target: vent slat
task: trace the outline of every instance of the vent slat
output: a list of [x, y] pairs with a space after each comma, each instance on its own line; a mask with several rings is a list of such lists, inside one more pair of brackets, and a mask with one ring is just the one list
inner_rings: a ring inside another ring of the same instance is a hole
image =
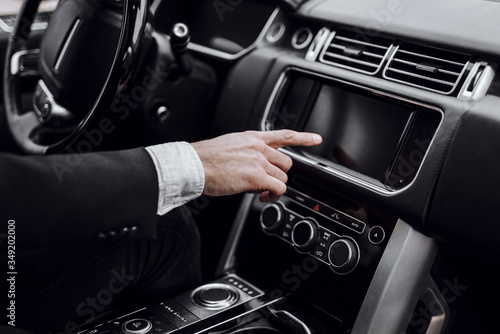
[[414, 44], [406, 43], [402, 43], [396, 50], [387, 65], [384, 71], [384, 78], [414, 86], [446, 94], [453, 92], [457, 86], [466, 70], [470, 60], [470, 55]]
[[442, 69], [439, 69], [440, 74], [441, 73], [444, 73], [449, 75], [453, 75], [459, 77], [461, 73], [454, 72]]
[[[418, 64], [417, 63], [404, 60], [395, 58], [394, 57], [393, 61], [396, 62], [407, 65], [417, 67]], [[456, 72], [442, 69], [438, 69], [439, 72], [442, 73], [454, 76], [460, 76], [460, 72]]]
[[432, 78], [421, 75], [414, 73], [404, 71], [392, 68], [389, 68], [388, 71], [391, 71], [399, 73], [405, 75], [413, 77], [418, 78], [425, 80], [427, 80], [445, 85], [452, 86], [454, 86], [454, 83], [452, 83], [445, 81]]
[[362, 45], [376, 48], [384, 50], [386, 50], [390, 47], [387, 47], [380, 45], [370, 43], [353, 39], [341, 36], [336, 36], [335, 38], [339, 40], [351, 43], [358, 44]]
[[363, 65], [377, 68], [378, 66], [379, 65], [368, 62], [340, 55], [328, 52], [326, 52], [325, 55], [331, 57], [336, 58]]
[[[381, 55], [377, 54], [367, 51], [361, 51], [363, 55], [368, 56], [379, 59], [383, 59], [385, 55]], [[332, 49], [332, 48], [340, 50], [343, 52], [347, 49], [347, 47], [342, 45], [332, 44], [330, 44], [330, 48], [328, 49]], [[333, 53], [331, 52], [325, 52], [328, 53]]]
[[381, 59], [381, 61], [384, 57], [384, 55], [380, 55], [365, 51], [363, 51], [363, 55], [369, 56], [372, 57], [379, 59]]
[[463, 66], [466, 64], [449, 60], [440, 58], [417, 53], [404, 50], [401, 49], [397, 51], [399, 52], [411, 55], [428, 59], [433, 60], [444, 62], [455, 65], [459, 66]]
[[368, 40], [360, 40], [361, 37], [355, 31], [340, 30], [331, 34], [320, 55], [319, 61], [326, 64], [352, 69], [356, 71], [362, 72], [370, 74], [374, 74], [378, 72], [387, 56], [392, 45], [392, 40], [379, 37], [375, 37]]

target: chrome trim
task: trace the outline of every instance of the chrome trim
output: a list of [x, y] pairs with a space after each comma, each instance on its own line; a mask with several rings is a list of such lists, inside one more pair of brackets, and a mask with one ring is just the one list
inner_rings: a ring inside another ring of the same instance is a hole
[[330, 33], [330, 30], [325, 27], [322, 27], [318, 32], [305, 56], [305, 60], [312, 61], [312, 62], [316, 61], [316, 60], [324, 45]]
[[[266, 41], [270, 43], [274, 43], [280, 40], [283, 36], [286, 30], [285, 24], [282, 22], [275, 22], [277, 23], [273, 23], [273, 24], [267, 32], [265, 38], [266, 36]], [[279, 27], [278, 33], [274, 36], [272, 36], [272, 31], [278, 27]]]
[[[368, 71], [360, 69], [354, 67], [341, 64], [330, 61], [324, 59], [324, 56], [332, 42], [338, 31], [333, 31], [328, 38], [326, 43], [324, 45], [319, 57], [318, 61], [323, 64], [330, 65], [363, 73], [371, 75], [374, 75], [380, 71], [389, 55], [392, 51], [394, 47], [394, 42], [388, 47], [383, 57], [380, 62], [376, 67], [374, 71]], [[369, 43], [370, 45], [375, 46], [379, 46], [384, 49], [386, 48], [377, 44]], [[359, 41], [360, 45], [363, 42]], [[349, 56], [345, 58], [350, 59]], [[371, 64], [374, 65], [376, 64]]]
[[177, 38], [184, 38], [189, 35], [189, 29], [186, 24], [182, 23], [177, 23], [176, 25], [175, 23], [173, 34], [177, 36]]
[[[258, 326], [250, 326], [237, 329], [233, 331], [224, 332], [227, 334], [235, 334], [246, 333], [244, 334], [253, 333], [257, 333], [262, 332], [269, 333], [269, 332], [278, 334], [282, 334], [283, 332], [279, 330], [272, 327], [269, 327], [260, 325]], [[307, 333], [305, 334], [311, 334], [309, 333], [311, 332]]]
[[[454, 84], [450, 82], [450, 84], [453, 87], [448, 91], [441, 91], [405, 81], [389, 77], [386, 74], [391, 64], [401, 45], [400, 43], [395, 49], [391, 56], [387, 62], [382, 73], [382, 77], [387, 80], [395, 82], [402, 83], [406, 85], [419, 88], [441, 94], [447, 95], [452, 93], [456, 88], [460, 82], [462, 77], [466, 71], [470, 63], [471, 57], [470, 55], [466, 54], [445, 49], [441, 49], [450, 52], [469, 56], [468, 60], [463, 66], [462, 70], [458, 76]], [[455, 62], [448, 60], [425, 55], [426, 54], [421, 54], [413, 53], [427, 58], [432, 58], [453, 64], [457, 62]], [[425, 78], [429, 81], [439, 82], [439, 80], [426, 77]], [[411, 72], [405, 72], [409, 76], [413, 76]], [[402, 50], [403, 53], [406, 50]], [[461, 63], [456, 63], [461, 65]]]
[[[348, 244], [346, 241], [341, 239], [339, 240], [334, 241], [328, 250], [328, 254], [329, 266], [332, 271], [339, 275], [346, 275], [350, 273], [356, 268], [359, 263], [361, 256], [361, 254], [359, 246], [357, 242], [352, 237], [345, 235], [343, 235], [339, 237], [345, 239], [350, 239], [356, 247], [358, 256], [357, 257], [356, 262], [353, 266], [351, 270], [344, 272], [339, 272], [338, 270], [342, 269], [342, 267], [336, 267], [331, 263], [330, 258], [330, 249], [334, 243], [338, 241], [342, 241]], [[349, 248], [352, 255], [352, 251], [350, 247]], [[348, 263], [349, 261], [345, 262]]]
[[[281, 202], [277, 202], [277, 203], [272, 203], [265, 206], [261, 211], [259, 217], [259, 219], [261, 227], [265, 233], [270, 234], [274, 234], [267, 231], [269, 228], [264, 225], [263, 218], [264, 211], [268, 208], [275, 208], [278, 214], [277, 220], [275, 224], [272, 225], [274, 225], [278, 224], [285, 217], [282, 217], [282, 212], [287, 209], [286, 208]], [[282, 205], [278, 205], [278, 203], [281, 204]]]
[[194, 43], [188, 43], [188, 49], [192, 51], [208, 55], [217, 58], [229, 61], [233, 61], [238, 59], [242, 57], [250, 52], [255, 49], [258, 43], [264, 38], [278, 14], [279, 14], [280, 10], [279, 6], [277, 6], [266, 23], [264, 27], [255, 41], [249, 46], [243, 50], [236, 54], [232, 54]]
[[[382, 227], [377, 225], [378, 226], [375, 226], [371, 227], [368, 233], [368, 238], [371, 244], [377, 245], [383, 242], [383, 240], [385, 240], [386, 235], [385, 231]], [[370, 236], [371, 232], [374, 228], [380, 228], [383, 234], [381, 241], [377, 242], [372, 241]]]
[[[486, 95], [495, 75], [494, 69], [486, 62], [482, 61], [477, 61], [474, 65], [466, 79], [458, 95], [458, 99], [478, 99], [484, 97]], [[480, 67], [484, 67], [483, 72], [481, 76], [474, 87], [473, 91], [470, 91], [468, 88], [473, 79], [474, 80], [478, 70]]]
[[81, 20], [78, 18], [73, 24], [73, 25], [70, 32], [67, 37], [61, 50], [55, 64], [54, 69], [57, 71], [59, 71], [61, 63], [65, 56], [71, 42], [72, 42], [74, 35], [75, 35], [78, 28], [80, 26]]
[[260, 126], [260, 131], [267, 131], [271, 130], [267, 121], [270, 113], [276, 101], [278, 94], [287, 80], [288, 73], [293, 71], [340, 83], [365, 90], [373, 94], [384, 96], [429, 109], [434, 110], [442, 115], [441, 120], [432, 139], [413, 180], [406, 187], [396, 190], [390, 190], [388, 189], [329, 166], [320, 165], [317, 161], [290, 151], [285, 148], [278, 148], [278, 150], [303, 163], [316, 168], [329, 174], [334, 175], [344, 180], [376, 193], [388, 196], [392, 196], [400, 193], [411, 187], [417, 178], [428, 156], [431, 146], [435, 143], [436, 135], [440, 129], [444, 119], [444, 113], [440, 108], [401, 97], [388, 93], [336, 78], [310, 71], [294, 67], [289, 67], [281, 74], [272, 92], [265, 109]]
[[439, 249], [436, 241], [416, 231], [400, 219], [396, 225], [378, 265], [352, 329], [352, 334], [391, 334], [404, 333], [410, 320], [415, 307], [423, 290], [427, 287], [431, 269]]
[[[315, 224], [318, 231], [319, 229], [319, 225], [314, 218], [306, 218], [297, 222], [292, 229], [291, 233], [291, 237], [292, 243], [295, 249], [300, 253], [309, 253], [309, 251], [306, 252], [298, 250], [297, 247], [302, 247], [313, 241], [314, 235], [314, 228], [313, 224]], [[296, 242], [294, 237], [296, 228], [301, 224], [305, 224], [309, 227], [310, 231], [309, 237], [307, 241], [303, 244], [300, 245]]]
[[1, 28], [4, 32], [9, 33], [11, 33], [12, 32], [14, 28], [13, 27], [8, 25], [4, 20], [0, 18], [0, 30]]
[[[201, 286], [195, 289], [191, 294], [191, 299], [194, 304], [200, 307], [210, 310], [221, 310], [229, 307], [235, 304], [239, 299], [239, 292], [232, 286], [228, 284], [220, 283], [210, 283]], [[213, 289], [220, 289], [228, 291], [228, 296], [226, 299], [217, 301], [208, 301], [202, 297], [202, 293]]]
[[[347, 264], [350, 262], [353, 257], [353, 252], [351, 246], [347, 241], [342, 239], [337, 239], [339, 240], [335, 240], [330, 246], [328, 252], [328, 258], [331, 266], [337, 268], [341, 269], [342, 268]], [[336, 243], [342, 243], [346, 245], [348, 249], [348, 256], [345, 262], [341, 265], [336, 265], [332, 263], [330, 255], [331, 253], [331, 249]]]
[[[144, 334], [148, 332], [152, 327], [152, 323], [149, 320], [141, 318], [135, 318], [137, 319], [132, 319], [125, 322], [122, 326], [122, 330], [124, 333], [131, 334]], [[146, 321], [147, 325], [147, 327], [143, 329], [139, 330], [130, 330], [126, 328], [126, 325], [134, 321], [138, 321], [136, 320], [141, 320]]]
[[446, 302], [441, 292], [431, 277], [429, 279], [428, 287], [421, 293], [420, 299], [428, 308], [432, 316], [429, 323], [426, 334], [439, 334], [444, 332], [448, 320], [448, 316], [450, 312], [449, 307]]
[[138, 309], [123, 315], [122, 315], [115, 319], [113, 320], [117, 320], [122, 319], [130, 315], [137, 313], [141, 311], [146, 310], [146, 307], [144, 307], [139, 309]]
[[[281, 319], [280, 313], [284, 315], [295, 322], [295, 325], [299, 325], [300, 326], [302, 330], [300, 331], [301, 330], [296, 331], [296, 333], [307, 334], [312, 334], [311, 330], [309, 328], [305, 323], [295, 316], [289, 312], [285, 310], [276, 310], [270, 307], [268, 307], [268, 309], [277, 319]], [[282, 333], [282, 332], [277, 330], [277, 333]], [[234, 332], [233, 334], [234, 334], [238, 332]]]
[[33, 49], [31, 50], [25, 50], [19, 51], [13, 54], [11, 58], [10, 71], [12, 76], [18, 75], [22, 77], [23, 76], [38, 76], [40, 72], [36, 71], [24, 71], [24, 68], [21, 61], [23, 58], [27, 56], [38, 55], [40, 54], [40, 49]]
[[[300, 50], [305, 48], [309, 45], [313, 38], [313, 33], [310, 28], [305, 27], [301, 28], [300, 28], [296, 31], [295, 32], [292, 37], [292, 45], [295, 49]], [[306, 40], [301, 44], [300, 45], [297, 41], [298, 35], [303, 32], [309, 33], [308, 34], [308, 36]]]

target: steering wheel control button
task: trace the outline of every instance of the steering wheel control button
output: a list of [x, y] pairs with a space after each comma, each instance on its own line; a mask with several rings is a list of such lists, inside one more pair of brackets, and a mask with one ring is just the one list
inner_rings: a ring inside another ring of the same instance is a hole
[[51, 113], [52, 109], [52, 105], [50, 101], [48, 99], [43, 105], [40, 111], [40, 117], [45, 120], [48, 119]]
[[299, 28], [294, 34], [292, 38], [292, 45], [295, 49], [300, 50], [306, 48], [310, 43], [312, 41], [313, 35], [312, 31], [308, 28]]
[[385, 231], [382, 227], [378, 226], [375, 226], [370, 229], [368, 234], [368, 238], [371, 243], [376, 245], [379, 244], [383, 242], [385, 238]]
[[122, 329], [124, 333], [131, 334], [144, 334], [150, 331], [153, 326], [152, 325], [151, 321], [144, 319], [140, 318], [138, 319], [134, 319], [127, 321], [122, 325]]
[[352, 271], [356, 266], [359, 260], [359, 249], [355, 241], [349, 238], [343, 237], [333, 242], [329, 248], [328, 257], [330, 264], [330, 268], [335, 272], [339, 274], [346, 274]]
[[156, 111], [156, 116], [158, 123], [163, 124], [169, 119], [171, 115], [171, 111], [165, 106], [160, 106]]
[[265, 206], [262, 210], [260, 216], [260, 220], [261, 226], [263, 230], [269, 233], [274, 233], [278, 232], [281, 228], [283, 224], [284, 218], [284, 210], [282, 206], [276, 203]]
[[227, 308], [237, 302], [239, 298], [239, 293], [235, 289], [235, 288], [227, 284], [217, 283], [212, 283], [210, 284], [204, 285], [194, 290], [192, 294], [192, 301], [197, 305], [204, 308], [211, 310], [219, 310]]
[[299, 221], [295, 226], [292, 231], [292, 242], [297, 251], [304, 253], [311, 251], [317, 245], [319, 234], [319, 230], [317, 222], [310, 218]]

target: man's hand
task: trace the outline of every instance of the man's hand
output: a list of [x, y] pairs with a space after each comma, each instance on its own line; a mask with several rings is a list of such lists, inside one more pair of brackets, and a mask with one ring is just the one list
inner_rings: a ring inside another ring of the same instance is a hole
[[275, 149], [286, 146], [311, 146], [320, 144], [322, 140], [320, 135], [309, 133], [297, 132], [290, 130], [278, 130], [265, 132], [251, 131], [228, 134], [212, 139], [191, 144], [198, 154], [204, 167], [205, 177], [205, 187], [203, 193], [207, 195], [219, 196], [228, 195], [244, 192], [251, 192], [260, 193], [260, 200], [266, 202], [278, 200], [286, 191], [287, 173], [292, 165], [292, 158]]

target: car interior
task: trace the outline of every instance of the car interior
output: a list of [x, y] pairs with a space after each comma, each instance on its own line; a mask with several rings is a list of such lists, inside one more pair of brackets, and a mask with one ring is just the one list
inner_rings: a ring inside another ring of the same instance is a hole
[[[498, 333], [500, 226], [496, 209], [500, 202], [500, 78], [496, 77], [500, 55], [500, 3], [496, 0], [117, 0], [2, 0], [0, 12], [0, 64], [3, 73], [0, 118], [0, 151], [21, 154], [83, 153], [139, 147], [172, 141], [192, 142], [238, 131], [287, 129], [320, 133], [324, 143], [315, 147], [286, 147], [278, 149], [294, 159], [285, 195], [276, 203], [261, 203], [255, 193], [218, 197], [203, 196], [185, 205], [199, 225], [203, 250], [202, 267], [204, 283], [152, 305], [138, 305], [135, 311], [88, 324], [80, 329], [81, 334], [211, 333], [384, 334]], [[104, 120], [113, 125], [113, 131], [103, 131]], [[91, 136], [99, 128], [102, 135]]]

